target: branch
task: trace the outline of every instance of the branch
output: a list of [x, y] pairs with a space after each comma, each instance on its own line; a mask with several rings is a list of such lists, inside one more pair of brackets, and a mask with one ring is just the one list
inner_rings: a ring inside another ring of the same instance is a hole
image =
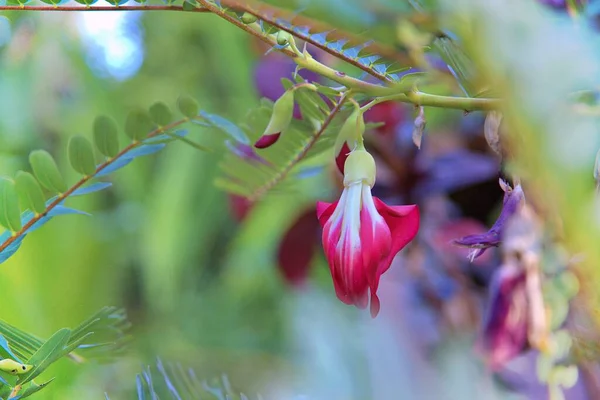
[[[414, 82], [404, 82], [392, 83], [388, 86], [372, 84], [345, 74], [317, 61], [308, 54], [300, 54], [287, 47], [277, 49], [295, 61], [301, 67], [315, 72], [352, 90], [356, 93], [363, 93], [374, 97], [378, 97], [372, 105], [382, 101], [393, 100], [425, 106], [458, 109], [468, 111], [497, 109], [500, 105], [500, 99], [455, 97], [435, 95], [412, 91]], [[264, 33], [258, 24], [245, 24], [216, 5], [206, 0], [197, 0], [201, 6], [193, 9], [185, 9], [181, 6], [45, 6], [0, 6], [0, 10], [41, 11], [158, 11], [210, 12], [222, 18], [259, 39], [272, 47], [276, 46], [276, 39], [274, 35]], [[252, 13], [266, 22], [291, 33], [298, 38], [303, 36], [283, 26], [272, 19], [245, 6], [233, 0], [223, 0], [224, 4], [234, 9]], [[334, 51], [332, 54], [383, 80], [387, 78], [368, 67], [364, 66], [352, 59]], [[318, 46], [325, 50], [327, 46]], [[309, 38], [302, 39], [310, 42]]]
[[257, 200], [274, 187], [285, 179], [289, 173], [308, 153], [325, 131], [336, 115], [340, 110], [343, 104], [348, 98], [347, 94], [341, 97], [339, 101], [331, 111], [319, 129], [311, 136], [309, 140], [298, 154], [271, 180], [255, 191], [252, 195], [248, 197], [248, 201], [252, 202]]
[[[45, 211], [39, 214], [34, 215], [32, 219], [25, 224], [9, 238], [0, 245], [0, 253], [1, 253], [16, 240], [25, 234], [26, 234], [28, 229], [41, 219], [45, 217], [48, 213], [72, 194], [76, 190], [93, 178], [100, 172], [118, 160], [128, 152], [144, 143], [141, 141], [135, 141], [130, 144], [121, 150], [117, 155], [112, 158], [108, 159], [103, 163], [97, 166], [93, 174], [89, 175], [83, 177], [63, 193], [58, 195], [54, 201], [47, 205]], [[186, 118], [157, 129], [149, 133], [146, 137], [146, 139], [151, 138], [189, 121], [190, 119]]]
[[49, 6], [5, 5], [0, 7], [0, 11], [173, 11], [196, 12], [205, 13], [209, 11], [204, 8], [185, 9], [181, 6], [154, 6], [150, 5], [130, 6], [92, 6], [94, 5], [86, 6], [83, 5], [79, 6]]
[[416, 106], [424, 106], [445, 108], [460, 109], [466, 111], [487, 111], [499, 109], [502, 103], [500, 99], [462, 97], [443, 96], [424, 93], [417, 91], [408, 91], [410, 92], [399, 94], [379, 97], [360, 108], [365, 111], [377, 104], [388, 101], [398, 101], [413, 104]]
[[[447, 96], [434, 95], [418, 92], [409, 93], [413, 90], [414, 82], [400, 82], [391, 84], [387, 86], [372, 84], [345, 74], [317, 61], [307, 53], [299, 54], [287, 47], [278, 50], [284, 54], [290, 57], [301, 67], [315, 72], [352, 90], [356, 93], [363, 93], [376, 97], [384, 97], [388, 100], [395, 100], [419, 105], [458, 109], [468, 111], [496, 109], [500, 104], [499, 99], [451, 97]], [[224, 19], [256, 37], [273, 47], [277, 45], [273, 35], [268, 35], [255, 27], [256, 23], [246, 25], [207, 0], [198, 0], [202, 7]]]

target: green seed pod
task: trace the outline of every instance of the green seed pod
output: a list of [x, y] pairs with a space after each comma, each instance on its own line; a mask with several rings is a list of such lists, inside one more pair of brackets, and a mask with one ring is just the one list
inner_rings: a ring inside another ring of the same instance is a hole
[[337, 166], [340, 172], [344, 173], [344, 165], [349, 153], [355, 148], [361, 139], [365, 129], [365, 125], [362, 111], [358, 109], [355, 109], [342, 126], [339, 132], [334, 145], [334, 153]]
[[0, 370], [8, 373], [12, 375], [17, 375], [24, 374], [30, 371], [33, 367], [32, 365], [22, 364], [15, 361], [11, 359], [4, 359], [0, 361]]
[[61, 175], [54, 159], [46, 150], [35, 150], [30, 153], [29, 157], [29, 161], [35, 176], [42, 186], [43, 186], [50, 191], [55, 192], [62, 193], [67, 190], [67, 186]]
[[257, 21], [257, 17], [254, 15], [247, 12], [244, 12], [244, 13], [241, 18], [241, 21], [245, 24], [251, 24]]
[[45, 197], [41, 188], [37, 180], [30, 173], [23, 171], [18, 171], [15, 176], [16, 189], [21, 200], [21, 204], [26, 208], [29, 208], [37, 213], [41, 213], [45, 211]]
[[18, 231], [21, 227], [21, 220], [20, 215], [19, 200], [15, 186], [14, 181], [4, 178], [0, 178], [0, 224], [12, 232]]
[[101, 154], [111, 158], [117, 155], [119, 151], [118, 130], [116, 122], [112, 118], [105, 116], [98, 116], [95, 120], [93, 126], [93, 135], [95, 144]]
[[287, 129], [291, 122], [293, 116], [294, 106], [294, 90], [287, 90], [274, 104], [270, 121], [260, 139], [256, 142], [254, 146], [260, 149], [269, 147], [275, 143], [279, 138], [282, 132]]
[[74, 170], [86, 176], [94, 173], [96, 168], [95, 163], [93, 149], [92, 145], [85, 137], [77, 135], [70, 138], [68, 145], [68, 158]]
[[281, 30], [277, 32], [276, 38], [277, 44], [281, 46], [285, 46], [289, 43], [292, 38], [291, 34], [285, 31]]

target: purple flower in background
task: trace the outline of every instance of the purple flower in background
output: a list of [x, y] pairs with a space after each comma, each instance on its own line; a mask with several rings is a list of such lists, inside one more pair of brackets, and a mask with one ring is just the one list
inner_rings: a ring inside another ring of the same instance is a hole
[[528, 348], [528, 305], [526, 285], [527, 279], [526, 273], [520, 266], [513, 264], [504, 264], [493, 275], [490, 287], [489, 302], [484, 317], [483, 328], [477, 344], [478, 350], [482, 352], [491, 368], [495, 370], [502, 366], [507, 362], [524, 351]]
[[[260, 96], [275, 101], [286, 91], [281, 82], [281, 78], [287, 78], [294, 81], [294, 74], [296, 67], [296, 62], [281, 54], [273, 52], [262, 58], [257, 64], [254, 73], [254, 77], [257, 90]], [[308, 82], [319, 81], [319, 75], [313, 71], [305, 70], [301, 70], [297, 73]], [[299, 107], [297, 105], [294, 109], [294, 118], [301, 118]]]
[[501, 242], [503, 229], [509, 218], [517, 212], [524, 201], [524, 194], [520, 185], [518, 185], [513, 189], [506, 183], [501, 180], [500, 185], [505, 192], [502, 209], [498, 218], [489, 231], [483, 234], [471, 235], [460, 238], [453, 241], [454, 245], [468, 247], [474, 250], [468, 255], [472, 261], [484, 253], [489, 247], [498, 247]]

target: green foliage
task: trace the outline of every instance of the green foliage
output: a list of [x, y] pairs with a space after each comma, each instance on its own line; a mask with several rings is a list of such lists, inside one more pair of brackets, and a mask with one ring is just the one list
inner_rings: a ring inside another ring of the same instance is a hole
[[129, 111], [125, 124], [125, 132], [132, 140], [137, 141], [142, 140], [150, 131], [154, 130], [154, 125], [151, 118], [149, 114], [146, 110], [139, 108]]
[[18, 231], [21, 227], [19, 201], [14, 182], [4, 178], [0, 178], [0, 224], [11, 231]]
[[[136, 384], [137, 398], [140, 400], [152, 400], [161, 398], [192, 399], [213, 398], [235, 400], [249, 400], [250, 398], [234, 390], [226, 375], [222, 375], [221, 379], [204, 380], [200, 381], [193, 369], [184, 369], [180, 363], [167, 363], [166, 365], [159, 359], [154, 368], [148, 367], [140, 374], [136, 375]], [[109, 400], [109, 394], [105, 395]], [[258, 400], [262, 397], [257, 396]]]
[[33, 175], [24, 171], [18, 171], [15, 176], [16, 188], [21, 200], [21, 205], [25, 208], [31, 209], [37, 213], [41, 213], [45, 211], [45, 198], [41, 187]]
[[[0, 223], [16, 235], [0, 235], [0, 262], [5, 261], [17, 251], [25, 235], [47, 222], [54, 216], [82, 212], [62, 206], [67, 197], [87, 194], [107, 188], [111, 184], [100, 182], [83, 187], [90, 179], [100, 177], [124, 167], [137, 157], [152, 154], [163, 149], [166, 143], [179, 140], [200, 150], [206, 150], [206, 148], [184, 137], [188, 131], [170, 131], [187, 120], [181, 120], [173, 123], [168, 127], [155, 128], [148, 112], [140, 108], [129, 113], [125, 126], [125, 132], [135, 141], [119, 153], [118, 146], [117, 127], [112, 119], [102, 116], [96, 118], [93, 127], [96, 146], [101, 153], [110, 157], [107, 161], [97, 166], [94, 159], [94, 151], [91, 143], [83, 136], [73, 136], [68, 141], [68, 158], [73, 169], [85, 177], [68, 188], [52, 156], [44, 150], [31, 151], [29, 158], [35, 177], [28, 173], [21, 171], [17, 172], [18, 190], [12, 180], [0, 178]], [[162, 103], [157, 103], [150, 108], [156, 122], [168, 124], [172, 118], [167, 106]], [[46, 202], [40, 184], [52, 193], [61, 193]], [[19, 196], [24, 206], [35, 212], [27, 211], [22, 214], [19, 205]], [[187, 103], [194, 101], [188, 98]]]
[[[336, 132], [336, 124], [332, 124], [328, 121], [333, 109], [321, 98], [319, 93], [307, 88], [298, 88], [296, 92], [295, 99], [305, 117], [302, 121], [294, 120], [274, 146], [258, 151], [249, 148], [244, 155], [235, 147], [241, 144], [229, 142], [233, 152], [226, 154], [221, 164], [222, 175], [216, 182], [218, 186], [233, 193], [252, 199], [257, 199], [275, 186], [291, 190], [307, 170], [318, 171], [331, 160], [320, 160], [317, 156], [331, 149], [334, 137], [332, 132]], [[273, 103], [263, 98], [260, 107], [251, 110], [240, 127], [253, 141], [258, 139], [257, 133], [263, 132], [273, 117]], [[291, 82], [287, 81], [286, 86], [292, 86]]]
[[[0, 341], [5, 344], [1, 346], [0, 355], [5, 359], [17, 359], [17, 365], [21, 365], [18, 361], [23, 359], [28, 367], [25, 373], [21, 373], [10, 383], [5, 379], [0, 379], [0, 392], [3, 399], [7, 393], [18, 392], [18, 396], [11, 399], [24, 398], [33, 394], [47, 386], [54, 378], [41, 384], [37, 384], [31, 381], [42, 373], [58, 360], [66, 356], [78, 362], [86, 360], [82, 355], [88, 358], [101, 359], [111, 359], [121, 351], [127, 340], [126, 330], [130, 327], [123, 310], [112, 307], [104, 307], [73, 330], [65, 328], [58, 330], [47, 340], [43, 340], [34, 335], [25, 332], [5, 322], [0, 319]], [[19, 385], [20, 389], [16, 390], [14, 385]], [[14, 375], [10, 370], [8, 375]], [[97, 349], [90, 353], [93, 348]]]
[[91, 144], [85, 137], [76, 135], [76, 136], [71, 137], [68, 143], [68, 150], [69, 160], [74, 170], [84, 175], [92, 175], [95, 171], [96, 167], [94, 157], [93, 149]]
[[185, 95], [184, 96], [180, 96], [177, 102], [177, 106], [179, 110], [185, 117], [189, 118], [193, 118], [197, 116], [199, 112], [199, 106], [196, 100], [189, 96]]
[[58, 193], [62, 193], [67, 190], [67, 186], [61, 174], [53, 157], [45, 150], [35, 150], [30, 153], [29, 160], [35, 176], [41, 185], [51, 192]]
[[169, 108], [165, 103], [161, 102], [157, 102], [152, 105], [149, 110], [151, 118], [157, 125], [161, 126], [165, 126], [172, 122], [173, 118], [172, 114]]
[[108, 157], [114, 157], [118, 154], [119, 150], [118, 131], [116, 122], [112, 118], [105, 116], [99, 116], [94, 120], [93, 128], [94, 142], [100, 153]]

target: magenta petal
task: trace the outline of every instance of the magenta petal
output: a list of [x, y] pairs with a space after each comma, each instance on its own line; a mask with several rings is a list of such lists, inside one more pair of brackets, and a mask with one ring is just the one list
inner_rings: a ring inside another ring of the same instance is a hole
[[377, 290], [375, 283], [378, 282], [378, 272], [381, 261], [384, 260], [389, 253], [391, 248], [391, 233], [389, 228], [379, 215], [371, 215], [365, 207], [362, 208], [360, 218], [360, 236], [362, 251], [362, 256], [364, 272], [367, 275], [369, 284], [372, 292]]
[[255, 148], [262, 149], [267, 148], [274, 144], [278, 140], [280, 136], [280, 132], [278, 133], [263, 135], [259, 140], [258, 139], [254, 145]]
[[420, 218], [418, 206], [414, 205], [402, 206], [389, 206], [376, 197], [374, 197], [375, 206], [380, 214], [384, 219], [390, 230], [392, 239], [391, 248], [387, 258], [380, 263], [378, 274], [380, 275], [389, 269], [392, 261], [396, 254], [406, 246], [409, 242], [413, 240], [417, 233], [419, 228], [419, 222]]
[[351, 151], [349, 147], [345, 141], [344, 143], [338, 154], [336, 155], [335, 160], [339, 171], [340, 171], [343, 175], [344, 171], [345, 162], [348, 156]]
[[338, 201], [332, 203], [322, 202], [318, 201], [316, 205], [317, 214], [317, 218], [318, 218], [322, 228], [335, 210], [336, 206], [337, 208]]

